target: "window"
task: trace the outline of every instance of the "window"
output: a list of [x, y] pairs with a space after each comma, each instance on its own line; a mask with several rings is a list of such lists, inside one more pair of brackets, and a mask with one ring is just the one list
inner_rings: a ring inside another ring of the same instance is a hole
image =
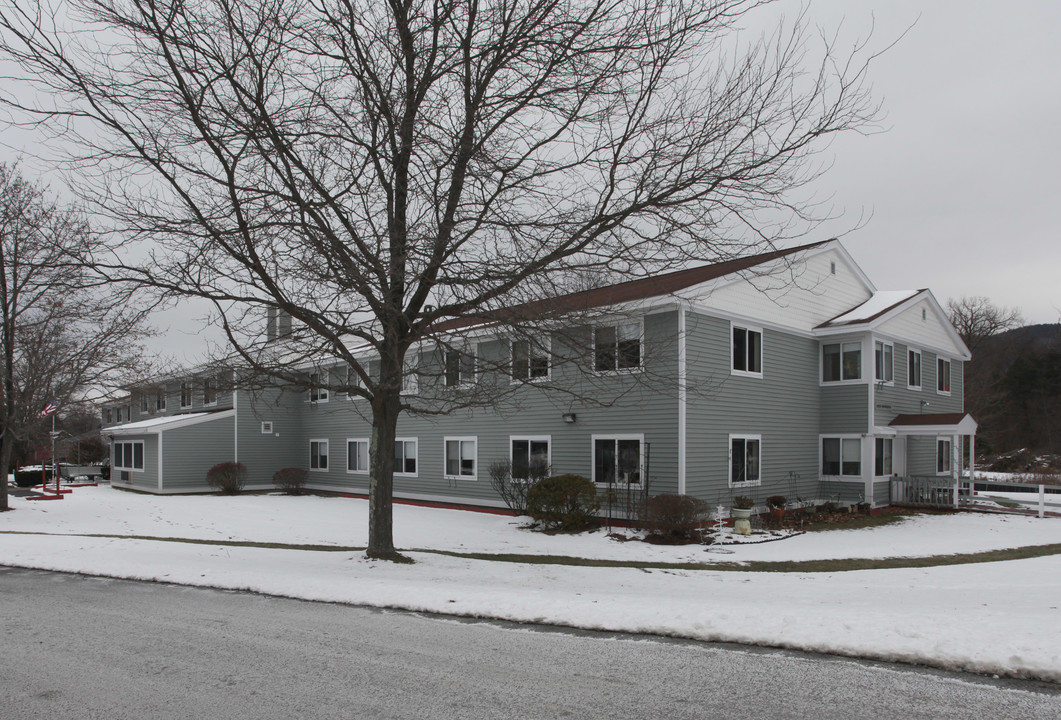
[[861, 343], [857, 342], [848, 343], [823, 345], [823, 352], [822, 365], [823, 373], [822, 378], [824, 382], [834, 382], [856, 380], [861, 379]]
[[167, 398], [165, 389], [159, 389], [156, 391], [155, 406], [157, 411], [165, 411], [167, 403]]
[[109, 408], [104, 410], [104, 422], [109, 424], [113, 422], [113, 410]]
[[404, 364], [402, 381], [401, 394], [410, 395], [418, 394], [419, 388], [419, 377], [418, 372], [419, 360], [418, 356], [413, 358], [407, 358]]
[[148, 394], [146, 390], [140, 392], [139, 396], [140, 412], [142, 414], [147, 414], [149, 411], [149, 401]]
[[937, 392], [941, 394], [947, 394], [951, 393], [950, 380], [951, 361], [937, 357]]
[[477, 439], [473, 436], [463, 438], [445, 438], [445, 463], [444, 476], [451, 478], [462, 478], [475, 479], [476, 473]]
[[635, 369], [641, 366], [641, 324], [636, 322], [598, 327], [594, 329], [594, 369], [599, 372]]
[[745, 374], [762, 377], [762, 331], [733, 326], [732, 331], [732, 369], [735, 374]]
[[730, 435], [730, 487], [738, 487], [760, 485], [760, 462], [761, 436], [744, 436]]
[[893, 383], [894, 356], [894, 350], [891, 344], [878, 341], [875, 344], [875, 380], [879, 382]]
[[450, 348], [445, 351], [445, 384], [448, 388], [473, 383], [475, 378], [476, 360], [474, 351], [454, 349]]
[[113, 465], [114, 469], [140, 471], [144, 471], [144, 443], [141, 441], [133, 441], [129, 442], [114, 442], [114, 454]]
[[550, 369], [548, 352], [526, 340], [511, 342], [511, 373], [513, 381], [524, 381], [548, 378]]
[[875, 438], [875, 459], [874, 474], [878, 477], [887, 476], [893, 474], [893, 439], [889, 438]]
[[329, 391], [327, 387], [328, 379], [328, 375], [327, 371], [321, 371], [310, 374], [310, 401], [314, 403], [323, 403], [328, 402], [329, 396]]
[[908, 350], [908, 387], [912, 388], [921, 389], [921, 352], [914, 350]]
[[640, 485], [642, 470], [642, 455], [643, 435], [630, 435], [628, 436], [593, 436], [593, 479], [596, 484]]
[[205, 378], [203, 381], [203, 404], [204, 406], [216, 404], [217, 400], [216, 384], [214, 378]]
[[310, 469], [317, 471], [326, 471], [328, 468], [328, 440], [324, 439], [318, 440], [310, 440]]
[[511, 457], [511, 474], [513, 478], [524, 479], [548, 473], [551, 460], [550, 455], [550, 436], [541, 436], [537, 437], [510, 437]]
[[822, 475], [831, 476], [861, 476], [861, 438], [843, 438], [833, 437], [822, 439]]
[[273, 434], [273, 425], [272, 421], [261, 421], [261, 434]]
[[182, 382], [180, 385], [180, 407], [185, 408], [192, 406], [192, 387], [190, 382]]
[[[347, 473], [367, 473], [369, 468], [369, 460], [368, 456], [369, 448], [369, 441], [366, 439], [347, 439]], [[395, 470], [398, 470], [397, 464]]]
[[952, 441], [949, 439], [939, 438], [937, 441], [937, 448], [936, 471], [940, 474], [949, 474], [952, 470]]
[[394, 473], [398, 475], [416, 476], [417, 472], [417, 440], [414, 438], [397, 438], [395, 442], [395, 452]]

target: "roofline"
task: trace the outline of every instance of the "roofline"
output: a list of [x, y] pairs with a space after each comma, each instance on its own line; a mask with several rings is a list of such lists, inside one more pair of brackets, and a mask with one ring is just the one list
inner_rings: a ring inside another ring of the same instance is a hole
[[102, 429], [101, 434], [105, 435], [120, 436], [157, 435], [164, 431], [195, 425], [211, 421], [235, 417], [235, 408], [225, 410], [172, 416], [172, 422], [161, 422], [152, 426], [136, 428], [132, 427], [138, 423], [130, 423]]

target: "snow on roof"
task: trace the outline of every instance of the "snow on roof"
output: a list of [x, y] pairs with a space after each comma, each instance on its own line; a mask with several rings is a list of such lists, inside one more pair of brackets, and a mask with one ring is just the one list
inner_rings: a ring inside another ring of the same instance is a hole
[[824, 327], [865, 322], [873, 319], [920, 293], [923, 290], [900, 290], [896, 291], [877, 291], [865, 302], [851, 310], [823, 324]]
[[131, 423], [110, 427], [102, 429], [104, 434], [154, 434], [169, 427], [176, 427], [195, 424], [215, 417], [219, 418], [233, 415], [234, 411], [228, 410], [219, 412], [209, 412], [189, 413], [178, 415], [156, 417]]

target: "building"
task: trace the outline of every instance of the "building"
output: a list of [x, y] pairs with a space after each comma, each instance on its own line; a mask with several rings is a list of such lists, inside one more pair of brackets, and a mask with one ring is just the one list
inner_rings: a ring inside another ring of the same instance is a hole
[[[714, 505], [745, 494], [761, 505], [768, 496], [888, 505], [890, 480], [896, 476], [956, 477], [971, 464], [976, 423], [963, 412], [963, 367], [971, 355], [930, 291], [878, 291], [837, 239], [636, 280], [552, 299], [551, 304], [596, 311], [584, 332], [590, 351], [564, 361], [558, 333], [541, 339], [548, 352], [500, 336], [487, 324], [453, 320], [445, 329], [455, 339], [444, 350], [420, 347], [412, 362], [440, 370], [406, 391], [411, 395], [482, 383], [506, 383], [509, 400], [499, 407], [463, 409], [442, 417], [404, 416], [399, 420], [394, 488], [395, 498], [477, 506], [501, 506], [487, 472], [492, 462], [545, 459], [554, 472], [584, 474], [603, 488], [692, 494]], [[259, 393], [241, 389], [236, 375], [172, 377], [134, 389], [128, 398], [104, 408], [104, 432], [113, 443], [113, 485], [160, 493], [202, 492], [208, 467], [235, 459], [249, 467], [249, 487], [269, 488], [274, 471], [294, 465], [308, 470], [311, 489], [356, 493], [368, 492], [367, 452], [370, 429], [365, 400], [334, 391], [328, 383], [346, 370], [323, 361], [313, 372], [317, 385], [308, 392], [282, 388]]]

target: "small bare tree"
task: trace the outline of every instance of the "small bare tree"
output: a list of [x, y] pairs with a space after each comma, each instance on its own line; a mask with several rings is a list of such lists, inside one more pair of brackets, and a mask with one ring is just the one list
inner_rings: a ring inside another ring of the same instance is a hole
[[[402, 390], [408, 354], [437, 346], [440, 366], [460, 377], [460, 341], [443, 330], [478, 321], [531, 342], [530, 318], [540, 323], [578, 308], [537, 302], [528, 313], [500, 312], [607, 271], [629, 276], [729, 258], [765, 246], [810, 221], [811, 207], [790, 194], [817, 173], [812, 157], [829, 135], [867, 126], [877, 112], [863, 85], [869, 59], [863, 45], [839, 54], [827, 38], [816, 54], [800, 21], [749, 43], [732, 31], [744, 15], [763, 4], [755, 0], [328, 0], [305, 2], [141, 0], [72, 0], [66, 4], [77, 25], [72, 33], [41, 3], [1, 0], [2, 56], [19, 63], [47, 105], [5, 96], [8, 105], [80, 143], [85, 161], [79, 187], [115, 223], [122, 251], [95, 268], [107, 277], [148, 287], [158, 294], [210, 300], [235, 353], [244, 364], [285, 382], [307, 381], [304, 368], [329, 355], [351, 367], [351, 377], [334, 388], [366, 398], [371, 406], [369, 557], [398, 559], [392, 540], [393, 446], [400, 412], [437, 412], [496, 399], [496, 393], [437, 393], [422, 405]], [[267, 313], [296, 320], [283, 354], [262, 344], [254, 327]], [[371, 350], [371, 366], [355, 347]]]
[[[16, 444], [45, 435], [40, 411], [53, 401], [63, 408], [85, 390], [112, 387], [144, 371], [141, 342], [147, 335], [144, 310], [103, 288], [82, 268], [68, 264], [70, 256], [89, 257], [104, 241], [92, 233], [82, 216], [49, 200], [41, 187], [24, 180], [14, 168], [0, 163], [0, 378], [3, 387], [0, 408], [0, 473], [6, 478]], [[0, 510], [8, 510], [7, 481], [0, 483]]]

